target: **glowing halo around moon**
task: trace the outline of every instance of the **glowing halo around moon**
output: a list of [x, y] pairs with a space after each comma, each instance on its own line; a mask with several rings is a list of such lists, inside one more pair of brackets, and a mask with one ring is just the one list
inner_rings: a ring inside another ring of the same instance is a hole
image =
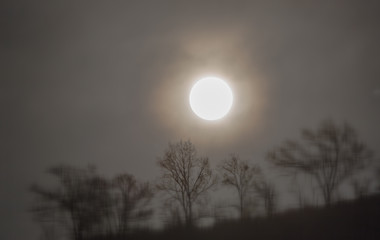
[[196, 115], [202, 119], [211, 121], [220, 119], [227, 115], [231, 108], [233, 103], [233, 95], [231, 89], [226, 82], [221, 79], [214, 77], [206, 77], [196, 82], [192, 88], [190, 94], [189, 100], [191, 108]]

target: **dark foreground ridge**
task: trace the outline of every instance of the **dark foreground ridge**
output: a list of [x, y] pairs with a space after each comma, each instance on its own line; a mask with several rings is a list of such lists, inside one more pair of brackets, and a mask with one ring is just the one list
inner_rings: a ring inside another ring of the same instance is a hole
[[380, 239], [380, 194], [352, 201], [340, 202], [329, 207], [317, 208], [308, 208], [290, 211], [276, 215], [271, 218], [258, 218], [242, 221], [239, 220], [222, 222], [217, 224], [213, 227], [205, 229], [195, 229], [175, 228], [158, 232], [150, 231], [139, 231], [127, 236], [111, 236], [96, 238], [96, 240], [103, 240], [107, 239], [116, 240], [132, 239], [141, 240], [175, 240], [179, 239], [183, 240], [238, 239], [261, 239], [265, 240], [280, 239], [290, 239], [294, 240], [298, 239], [313, 240], [343, 239], [347, 240], [352, 239]]

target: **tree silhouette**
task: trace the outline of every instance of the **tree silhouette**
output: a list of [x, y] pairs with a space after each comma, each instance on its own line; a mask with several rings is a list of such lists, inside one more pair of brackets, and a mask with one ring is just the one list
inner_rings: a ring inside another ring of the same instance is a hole
[[313, 177], [322, 193], [325, 204], [330, 205], [333, 199], [333, 195], [337, 190], [341, 183], [356, 172], [364, 167], [372, 157], [372, 154], [365, 144], [359, 141], [356, 132], [351, 126], [346, 123], [340, 126], [335, 124], [332, 120], [324, 120], [316, 131], [305, 129], [301, 132], [302, 142], [294, 141], [289, 141], [269, 152], [267, 156], [268, 160], [276, 166], [283, 169], [304, 173]]
[[277, 198], [278, 196], [275, 187], [272, 183], [270, 183], [262, 178], [260, 181], [255, 182], [254, 186], [255, 190], [259, 197], [263, 200], [264, 204], [264, 208], [267, 216], [270, 217], [272, 216], [276, 209], [277, 203]]
[[195, 147], [189, 140], [184, 142], [182, 140], [174, 144], [170, 144], [163, 157], [158, 159], [158, 165], [163, 171], [160, 183], [157, 185], [158, 189], [166, 192], [169, 196], [180, 204], [184, 215], [186, 225], [192, 225], [193, 221], [193, 206], [195, 202], [213, 186], [215, 185], [216, 179], [210, 167], [208, 158], [198, 157]]
[[224, 161], [220, 167], [222, 175], [222, 182], [224, 185], [231, 186], [237, 190], [239, 202], [239, 208], [240, 218], [244, 218], [248, 216], [248, 213], [246, 209], [246, 203], [249, 191], [252, 191], [255, 183], [260, 177], [261, 169], [257, 166], [249, 165], [246, 161], [242, 161], [237, 154], [231, 154], [230, 158]]
[[106, 180], [96, 174], [94, 168], [79, 169], [68, 166], [60, 166], [49, 169], [49, 173], [58, 178], [60, 185], [53, 189], [47, 189], [34, 184], [30, 190], [37, 195], [38, 201], [32, 210], [39, 221], [52, 221], [66, 226], [75, 240], [81, 240], [93, 234], [100, 234], [107, 227], [106, 223], [111, 214], [111, 197], [109, 192], [108, 183]]
[[114, 232], [120, 235], [127, 233], [131, 221], [135, 221], [145, 219], [151, 215], [152, 211], [147, 205], [153, 196], [153, 191], [148, 183], [139, 183], [131, 174], [119, 174], [111, 182], [97, 174], [94, 167], [83, 168], [76, 168], [69, 166], [58, 166], [49, 169], [48, 173], [52, 175], [58, 179], [58, 186], [49, 189], [36, 185], [32, 185], [31, 190], [35, 194], [37, 198], [32, 210], [36, 219], [42, 225], [45, 235], [53, 235], [56, 231], [56, 226], [64, 227], [75, 240], [82, 240], [90, 237]]
[[153, 191], [148, 183], [138, 183], [133, 175], [127, 174], [120, 174], [113, 179], [112, 185], [116, 191], [115, 201], [117, 218], [117, 232], [122, 235], [126, 234], [129, 228], [130, 221], [135, 221], [149, 217], [152, 213], [152, 209], [146, 208], [153, 196]]

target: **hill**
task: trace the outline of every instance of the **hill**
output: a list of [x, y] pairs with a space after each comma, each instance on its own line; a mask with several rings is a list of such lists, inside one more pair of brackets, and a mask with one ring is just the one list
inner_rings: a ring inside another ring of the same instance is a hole
[[121, 240], [125, 239], [148, 240], [175, 240], [179, 239], [184, 240], [192, 240], [229, 239], [233, 240], [242, 239], [269, 240], [280, 239], [285, 240], [289, 239], [293, 240], [298, 239], [316, 240], [343, 239], [347, 240], [354, 239], [380, 239], [380, 194], [353, 201], [346, 201], [337, 203], [329, 207], [299, 209], [281, 213], [271, 218], [258, 218], [242, 221], [231, 220], [217, 224], [213, 227], [205, 229], [190, 229], [178, 228], [157, 232], [145, 231], [137, 232], [127, 237], [108, 237], [99, 239], [106, 239]]

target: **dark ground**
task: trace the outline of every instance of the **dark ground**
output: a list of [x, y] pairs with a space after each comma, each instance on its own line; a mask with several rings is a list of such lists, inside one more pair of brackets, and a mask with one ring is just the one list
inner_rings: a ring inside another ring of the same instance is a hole
[[380, 194], [379, 194], [353, 201], [348, 201], [340, 202], [329, 207], [317, 208], [309, 208], [294, 210], [279, 214], [270, 218], [259, 218], [243, 221], [229, 221], [218, 223], [214, 227], [205, 229], [193, 229], [175, 228], [159, 232], [145, 231], [136, 232], [128, 236], [120, 237], [103, 237], [95, 240], [113, 239], [112, 240], [132, 239], [141, 240], [179, 239], [183, 240], [236, 239], [263, 239], [267, 240], [278, 239], [301, 239], [314, 240], [343, 239], [347, 240], [352, 239], [380, 239]]

